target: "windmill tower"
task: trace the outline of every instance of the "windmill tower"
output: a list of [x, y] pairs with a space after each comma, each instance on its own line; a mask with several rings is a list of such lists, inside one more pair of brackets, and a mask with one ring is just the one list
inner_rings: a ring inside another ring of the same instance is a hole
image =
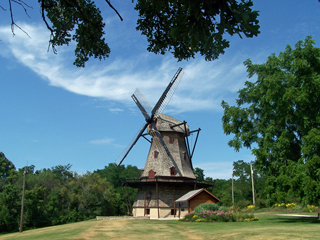
[[[192, 162], [192, 158], [200, 129], [191, 132], [186, 122], [182, 122], [172, 117], [162, 114], [163, 111], [169, 102], [182, 77], [182, 70], [180, 67], [152, 110], [150, 105], [138, 89], [134, 93], [132, 97], [143, 115], [146, 121], [132, 141], [116, 161], [117, 165], [120, 165], [141, 136], [145, 138], [145, 135], [151, 135], [151, 141], [146, 138], [151, 144], [145, 166], [141, 171], [141, 175], [139, 179], [125, 179], [122, 185], [138, 188], [138, 192], [132, 209], [130, 210], [134, 216], [149, 216], [154, 218], [167, 217], [177, 214], [177, 209], [175, 205], [175, 200], [192, 190], [198, 187], [207, 187], [211, 184], [198, 183], [193, 172]], [[197, 133], [196, 139], [192, 151], [187, 137], [193, 132]], [[185, 204], [178, 208], [179, 214], [187, 213], [188, 206]], [[131, 206], [129, 197], [124, 190], [128, 206]], [[144, 133], [147, 128], [147, 134]]]

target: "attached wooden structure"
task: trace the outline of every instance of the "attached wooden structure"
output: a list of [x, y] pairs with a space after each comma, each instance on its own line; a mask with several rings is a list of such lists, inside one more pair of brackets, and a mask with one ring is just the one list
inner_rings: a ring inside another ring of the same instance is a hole
[[220, 202], [220, 199], [219, 199], [208, 191], [206, 189], [202, 188], [203, 189], [199, 189], [191, 191], [187, 193], [175, 201], [175, 203], [178, 203], [179, 213], [179, 218], [180, 216], [180, 204], [183, 203], [188, 203], [188, 213], [194, 211], [195, 207], [196, 207], [203, 203], [215, 203]]

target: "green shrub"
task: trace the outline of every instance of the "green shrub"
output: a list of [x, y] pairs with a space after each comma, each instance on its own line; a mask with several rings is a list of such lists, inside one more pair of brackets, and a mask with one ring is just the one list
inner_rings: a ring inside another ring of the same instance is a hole
[[270, 211], [270, 208], [261, 208], [256, 211], [258, 212], [263, 212]]
[[202, 204], [201, 204], [195, 208], [195, 214], [197, 215], [204, 210], [216, 211], [220, 208], [219, 207], [217, 204], [208, 203], [204, 203]]
[[247, 200], [240, 200], [242, 201], [238, 201], [235, 205], [236, 208], [244, 209], [245, 208], [249, 205], [251, 204], [251, 202]]
[[229, 208], [225, 206], [220, 206], [218, 210], [220, 211], [227, 212], [229, 211]]
[[252, 213], [238, 212], [236, 213], [234, 213], [234, 219], [235, 217], [236, 221], [240, 221], [241, 222], [247, 220], [245, 219], [250, 219], [254, 218], [254, 215]]
[[294, 211], [301, 211], [302, 210], [302, 206], [298, 205], [295, 206], [291, 209]]
[[316, 207], [313, 205], [306, 205], [308, 206], [304, 206], [303, 209], [304, 212], [315, 212], [316, 211]]
[[184, 216], [184, 220], [186, 220], [193, 219], [195, 215], [195, 214], [196, 213], [192, 212], [190, 213], [189, 213]]
[[257, 198], [259, 199], [256, 199], [255, 203], [255, 207], [259, 209], [264, 208], [265, 208], [267, 207], [267, 203], [265, 199]]

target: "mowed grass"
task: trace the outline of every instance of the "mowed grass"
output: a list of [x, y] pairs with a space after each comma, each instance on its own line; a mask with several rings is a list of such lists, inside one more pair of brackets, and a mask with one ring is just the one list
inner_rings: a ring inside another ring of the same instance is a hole
[[0, 239], [22, 239], [26, 240], [31, 239], [129, 239], [137, 239], [141, 240], [150, 239], [242, 239], [319, 239], [320, 233], [320, 221], [315, 217], [276, 216], [281, 213], [277, 212], [275, 213], [263, 213], [255, 214], [259, 219], [259, 221], [249, 222], [231, 222], [227, 223], [219, 222], [210, 223], [200, 222], [182, 222], [174, 220], [167, 221], [151, 220], [102, 220], [98, 221], [94, 220], [37, 229], [25, 231], [22, 233], [15, 233], [0, 235]]

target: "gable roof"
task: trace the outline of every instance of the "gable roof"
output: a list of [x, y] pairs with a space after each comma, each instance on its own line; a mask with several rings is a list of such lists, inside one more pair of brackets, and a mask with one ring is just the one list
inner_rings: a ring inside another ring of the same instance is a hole
[[206, 189], [202, 188], [202, 189], [193, 190], [187, 193], [181, 197], [176, 200], [175, 202], [186, 202], [193, 198], [202, 192], [206, 192], [209, 195], [214, 198], [218, 201], [220, 202], [220, 199], [219, 199], [208, 191]]

